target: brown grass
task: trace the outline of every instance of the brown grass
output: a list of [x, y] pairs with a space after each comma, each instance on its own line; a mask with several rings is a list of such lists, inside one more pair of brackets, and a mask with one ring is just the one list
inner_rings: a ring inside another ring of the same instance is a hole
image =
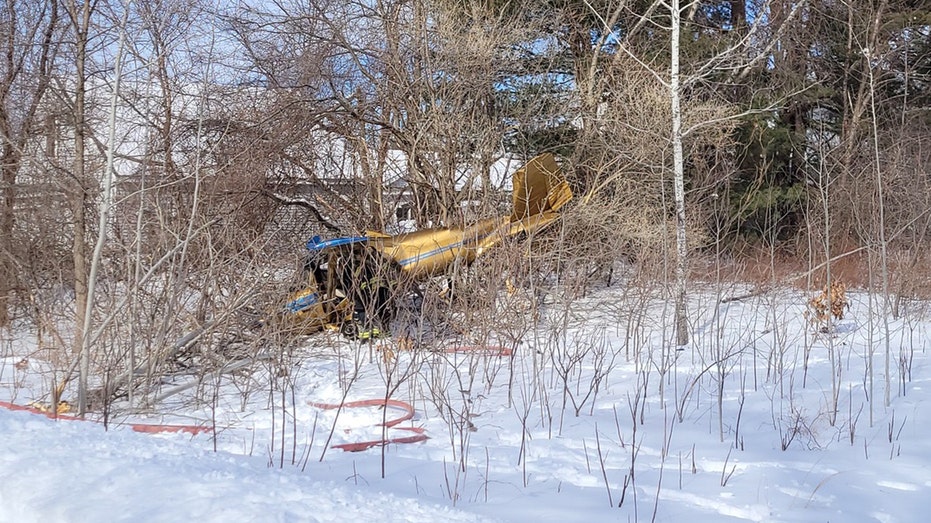
[[[728, 257], [718, 261], [708, 254], [692, 259], [690, 278], [694, 281], [715, 281], [718, 273], [723, 280], [760, 286], [783, 285], [801, 289], [823, 290], [827, 283], [827, 268], [822, 258], [810, 262], [807, 256], [783, 252], [772, 253], [767, 249], [756, 247], [744, 249], [742, 254]], [[931, 299], [931, 252], [913, 248], [899, 247], [889, 250], [889, 274], [890, 292], [916, 299]], [[871, 267], [869, 250], [853, 247], [837, 251], [840, 256], [830, 263], [831, 281], [843, 281], [848, 289], [867, 289], [880, 290], [881, 280], [879, 255], [874, 253]], [[869, 276], [872, 269], [872, 282]]]

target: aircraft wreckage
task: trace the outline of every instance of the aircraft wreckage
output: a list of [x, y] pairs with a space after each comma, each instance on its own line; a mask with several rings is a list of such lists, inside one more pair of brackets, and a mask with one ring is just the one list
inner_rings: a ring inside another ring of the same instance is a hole
[[455, 264], [468, 264], [506, 238], [539, 230], [558, 218], [560, 209], [572, 199], [572, 192], [552, 155], [547, 153], [534, 158], [513, 174], [512, 195], [513, 206], [511, 214], [488, 218], [464, 228], [433, 228], [392, 236], [376, 232], [367, 232], [365, 236], [345, 237], [323, 240], [316, 236], [307, 243], [308, 252], [301, 283], [302, 288], [290, 296], [284, 308], [282, 320], [307, 334], [332, 325], [348, 335], [366, 338], [380, 334], [388, 325], [394, 314], [394, 298], [403, 286], [442, 274]]

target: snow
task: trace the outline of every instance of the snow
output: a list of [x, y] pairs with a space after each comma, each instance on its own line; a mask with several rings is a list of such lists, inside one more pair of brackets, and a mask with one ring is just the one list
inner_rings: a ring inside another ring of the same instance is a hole
[[[504, 305], [518, 320], [484, 325], [497, 336], [485, 343], [516, 348], [512, 357], [491, 352], [457, 353], [447, 349], [483, 341], [466, 339], [429, 350], [404, 350], [385, 341], [371, 346], [326, 333], [309, 338], [294, 354], [288, 374], [258, 370], [252, 376], [191, 388], [189, 397], [173, 396], [148, 417], [118, 410], [108, 427], [96, 421], [51, 420], [28, 412], [0, 411], [0, 522], [165, 521], [658, 521], [925, 522], [931, 505], [931, 359], [925, 303], [910, 301], [886, 332], [877, 296], [849, 292], [851, 308], [829, 333], [821, 333], [803, 314], [811, 294], [786, 288], [723, 304], [720, 298], [741, 294], [741, 289], [706, 289], [692, 294], [693, 342], [681, 351], [672, 346], [671, 310], [664, 298], [650, 291], [613, 287], [569, 303], [548, 302], [542, 322], [533, 325], [516, 297]], [[23, 404], [47, 391], [47, 364], [36, 359], [27, 331], [21, 331], [0, 345], [0, 399]], [[396, 426], [422, 428], [429, 440], [345, 453], [334, 445], [412, 435], [378, 425], [404, 414], [402, 409], [371, 406], [335, 410], [309, 404], [389, 398], [411, 403], [415, 417]], [[216, 428], [200, 435], [136, 433], [123, 423], [190, 423]], [[889, 342], [889, 405], [885, 401], [886, 338]], [[14, 365], [29, 355], [29, 365]]]
[[338, 482], [315, 480], [314, 475], [291, 468], [281, 470], [270, 467], [260, 458], [210, 451], [202, 437], [145, 435], [118, 428], [107, 432], [98, 423], [57, 422], [25, 412], [0, 411], [0, 507], [0, 521], [11, 522], [103, 521], [164, 522], [192, 521], [221, 522], [387, 521], [481, 521], [479, 517], [440, 506], [378, 492], [367, 492]]

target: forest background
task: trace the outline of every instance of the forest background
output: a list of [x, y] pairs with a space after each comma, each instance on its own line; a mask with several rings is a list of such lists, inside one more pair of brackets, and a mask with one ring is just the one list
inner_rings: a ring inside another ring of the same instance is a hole
[[[928, 297], [928, 233], [931, 226], [931, 5], [917, 1], [311, 0], [273, 2], [4, 0], [0, 10], [0, 330], [25, 326], [36, 333], [39, 354], [55, 368], [51, 401], [73, 385], [81, 413], [133, 394], [195, 356], [203, 373], [212, 372], [238, 357], [220, 337], [200, 343], [194, 356], [184, 336], [197, 326], [201, 337], [248, 323], [242, 317], [279, 305], [300, 263], [300, 250], [310, 235], [356, 235], [366, 230], [395, 231], [401, 226], [454, 226], [507, 209], [510, 196], [497, 175], [502, 159], [524, 160], [544, 151], [557, 153], [576, 196], [560, 225], [533, 239], [531, 250], [510, 244], [463, 278], [492, 283], [487, 295], [503, 289], [502, 266], [510, 269], [508, 284], [532, 281], [570, 300], [606, 283], [623, 266], [627, 283], [662, 287], [678, 306], [676, 342], [688, 343], [689, 319], [684, 296], [695, 282], [725, 278], [767, 288], [784, 285], [819, 290], [837, 281], [877, 292], [882, 316], [895, 318], [903, 301]], [[494, 305], [474, 297], [462, 304], [476, 329]]]

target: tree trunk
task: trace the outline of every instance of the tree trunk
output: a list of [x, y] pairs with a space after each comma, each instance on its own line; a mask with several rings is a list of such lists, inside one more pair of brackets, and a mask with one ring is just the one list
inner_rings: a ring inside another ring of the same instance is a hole
[[677, 343], [680, 347], [689, 343], [686, 302], [687, 266], [687, 246], [684, 189], [684, 172], [681, 101], [679, 50], [680, 30], [680, 0], [671, 0], [671, 58], [670, 91], [672, 122], [673, 169], [676, 224], [676, 253], [675, 318]]
[[74, 32], [76, 49], [75, 60], [75, 91], [73, 115], [74, 133], [74, 156], [73, 165], [74, 187], [72, 194], [73, 231], [72, 254], [74, 269], [75, 315], [75, 330], [73, 346], [79, 360], [78, 400], [77, 405], [79, 415], [83, 416], [87, 409], [87, 394], [90, 356], [86, 341], [85, 323], [87, 318], [88, 288], [86, 235], [87, 229], [86, 207], [88, 195], [85, 167], [85, 65], [87, 51], [88, 31], [92, 6], [89, 1], [77, 6], [76, 0], [72, 0], [69, 6]]

